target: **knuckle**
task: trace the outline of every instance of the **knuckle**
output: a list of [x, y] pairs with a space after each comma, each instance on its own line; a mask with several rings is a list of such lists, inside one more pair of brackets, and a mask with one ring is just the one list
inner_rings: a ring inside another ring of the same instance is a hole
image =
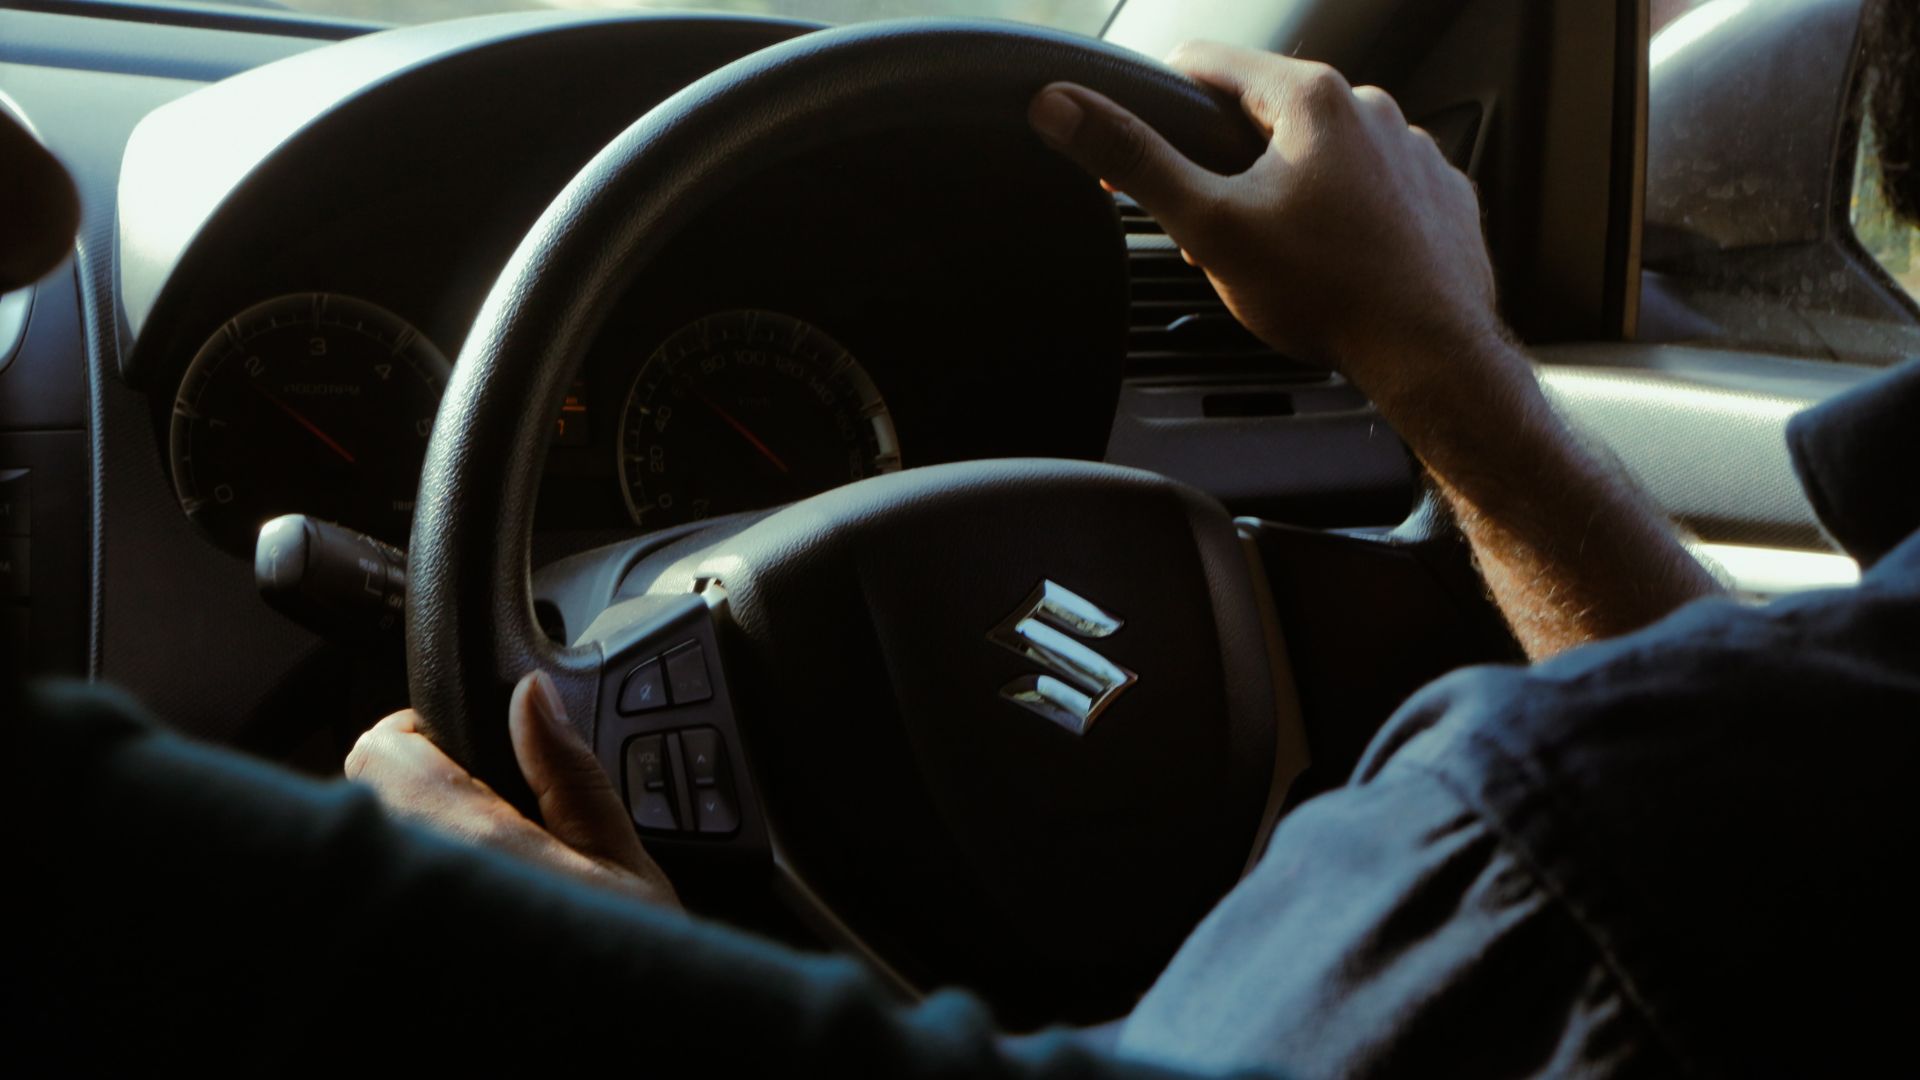
[[344, 775], [351, 780], [362, 779], [377, 761], [379, 754], [378, 745], [384, 738], [377, 726], [360, 735], [349, 750], [343, 764]]
[[1149, 155], [1149, 142], [1141, 122], [1131, 116], [1117, 119], [1103, 130], [1101, 156], [1112, 179], [1119, 182], [1136, 178], [1144, 171]]
[[1302, 73], [1300, 83], [1302, 98], [1316, 110], [1330, 111], [1343, 102], [1350, 102], [1353, 96], [1352, 89], [1343, 75], [1336, 69], [1324, 63], [1311, 62]]
[[1270, 123], [1285, 114], [1290, 100], [1288, 86], [1284, 81], [1270, 79], [1249, 87], [1243, 96], [1244, 106], [1249, 113]]
[[414, 732], [413, 715], [410, 710], [402, 710], [383, 717], [365, 734], [370, 736], [394, 737]]
[[1405, 124], [1405, 119], [1397, 102], [1389, 93], [1377, 86], [1367, 85], [1353, 89], [1352, 94], [1361, 104], [1383, 120], [1398, 124]]
[[568, 755], [563, 759], [549, 763], [551, 770], [536, 779], [529, 776], [530, 785], [540, 799], [555, 798], [577, 800], [593, 798], [612, 791], [611, 780], [595, 760], [578, 755]]

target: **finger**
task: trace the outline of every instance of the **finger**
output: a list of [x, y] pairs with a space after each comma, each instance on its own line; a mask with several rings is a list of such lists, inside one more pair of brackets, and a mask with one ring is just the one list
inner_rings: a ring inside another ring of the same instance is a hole
[[491, 794], [490, 789], [473, 778], [418, 729], [418, 716], [410, 709], [388, 716], [360, 737], [348, 757], [345, 769], [349, 778], [366, 782], [388, 794], [416, 788], [411, 794], [430, 794], [441, 788], [466, 786]]
[[1171, 232], [1176, 232], [1192, 208], [1208, 204], [1221, 178], [1190, 161], [1143, 121], [1100, 94], [1075, 85], [1057, 83], [1044, 88], [1030, 105], [1029, 120], [1038, 133], [1059, 151], [1105, 183], [1130, 195]]
[[359, 739], [347, 758], [347, 776], [370, 787], [387, 810], [398, 818], [422, 825], [465, 843], [505, 852], [535, 865], [567, 874], [584, 881], [618, 889], [654, 903], [678, 906], [673, 888], [626, 830], [633, 850], [613, 859], [571, 846], [527, 819], [488, 786], [474, 778], [418, 731], [418, 715], [409, 710], [388, 716]]
[[417, 730], [417, 714], [407, 710], [389, 716], [360, 737], [344, 762], [347, 778], [370, 786], [385, 805], [406, 817], [439, 821], [467, 818], [481, 812], [493, 815], [502, 808], [512, 811], [491, 788], [474, 778]]
[[1208, 41], [1182, 43], [1167, 59], [1168, 65], [1199, 82], [1236, 98], [1245, 114], [1264, 135], [1271, 137], [1282, 110], [1288, 65], [1299, 62], [1271, 53]]
[[403, 741], [403, 736], [418, 735], [418, 717], [414, 710], [406, 709], [387, 716], [361, 735], [350, 750], [344, 762], [344, 773], [349, 780], [360, 780], [377, 785], [384, 776], [392, 775], [401, 761], [411, 756], [413, 752]]
[[1196, 80], [1237, 97], [1246, 115], [1267, 135], [1272, 136], [1293, 109], [1305, 108], [1310, 114], [1350, 104], [1351, 87], [1339, 71], [1323, 63], [1211, 42], [1193, 42], [1178, 47], [1168, 60], [1169, 65]]
[[1188, 41], [1178, 46], [1166, 59], [1168, 65], [1192, 78], [1237, 97], [1243, 97], [1255, 83], [1271, 70], [1274, 61], [1282, 58], [1272, 53], [1211, 41]]
[[639, 873], [649, 862], [631, 825], [626, 810], [611, 781], [568, 718], [556, 686], [545, 672], [535, 671], [517, 683], [509, 707], [509, 730], [521, 770], [536, 798], [538, 808], [547, 829], [564, 844], [592, 858], [603, 859]]
[[1352, 89], [1352, 94], [1359, 105], [1361, 112], [1379, 123], [1398, 128], [1406, 128], [1407, 122], [1396, 100], [1386, 91], [1376, 86], [1364, 85]]

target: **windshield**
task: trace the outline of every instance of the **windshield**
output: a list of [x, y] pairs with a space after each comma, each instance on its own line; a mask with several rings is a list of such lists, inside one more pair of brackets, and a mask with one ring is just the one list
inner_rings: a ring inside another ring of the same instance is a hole
[[909, 16], [965, 16], [1015, 20], [1096, 35], [1119, 0], [678, 0], [419, 0], [228, 0], [235, 6], [273, 6], [314, 14], [396, 24], [422, 23], [473, 15], [528, 10], [643, 11], [698, 11], [787, 16], [837, 24]]

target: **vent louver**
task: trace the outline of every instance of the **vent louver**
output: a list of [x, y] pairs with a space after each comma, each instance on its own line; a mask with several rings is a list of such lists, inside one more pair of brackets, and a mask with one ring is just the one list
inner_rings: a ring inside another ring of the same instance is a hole
[[1151, 216], [1127, 195], [1115, 196], [1127, 244], [1132, 286], [1129, 329], [1128, 374], [1139, 375], [1243, 372], [1315, 380], [1327, 377], [1328, 372], [1283, 358], [1238, 324], [1203, 273], [1183, 260], [1178, 248]]

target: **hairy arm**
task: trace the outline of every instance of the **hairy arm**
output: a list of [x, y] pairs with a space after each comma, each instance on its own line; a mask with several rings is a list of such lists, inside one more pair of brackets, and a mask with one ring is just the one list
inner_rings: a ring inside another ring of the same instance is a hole
[[1337, 368], [1371, 399], [1421, 460], [1457, 515], [1492, 595], [1528, 653], [1535, 658], [1644, 625], [1689, 600], [1718, 590], [1713, 578], [1680, 546], [1668, 525], [1639, 495], [1586, 454], [1543, 397], [1527, 359], [1512, 342], [1495, 312], [1493, 278], [1473, 186], [1378, 87], [1354, 88], [1327, 66], [1218, 45], [1190, 45], [1175, 53], [1173, 66], [1240, 99], [1248, 116], [1270, 137], [1266, 153], [1241, 175], [1220, 176], [1193, 164], [1135, 116], [1086, 88], [1057, 83], [1036, 97], [1030, 115], [1036, 129], [1066, 155], [1143, 205], [1207, 274], [1237, 318], [1277, 350]]
[[1589, 641], [1616, 636], [1649, 624], [1688, 601], [1720, 591], [1716, 580], [1680, 545], [1667, 521], [1633, 488], [1585, 451], [1545, 400], [1523, 354], [1503, 340], [1477, 345], [1486, 355], [1463, 358], [1462, 367], [1512, 368], [1512, 375], [1496, 375], [1468, 401], [1394, 401], [1380, 408], [1419, 456], [1470, 543], [1478, 569], [1505, 618], [1529, 656], [1537, 660]]

